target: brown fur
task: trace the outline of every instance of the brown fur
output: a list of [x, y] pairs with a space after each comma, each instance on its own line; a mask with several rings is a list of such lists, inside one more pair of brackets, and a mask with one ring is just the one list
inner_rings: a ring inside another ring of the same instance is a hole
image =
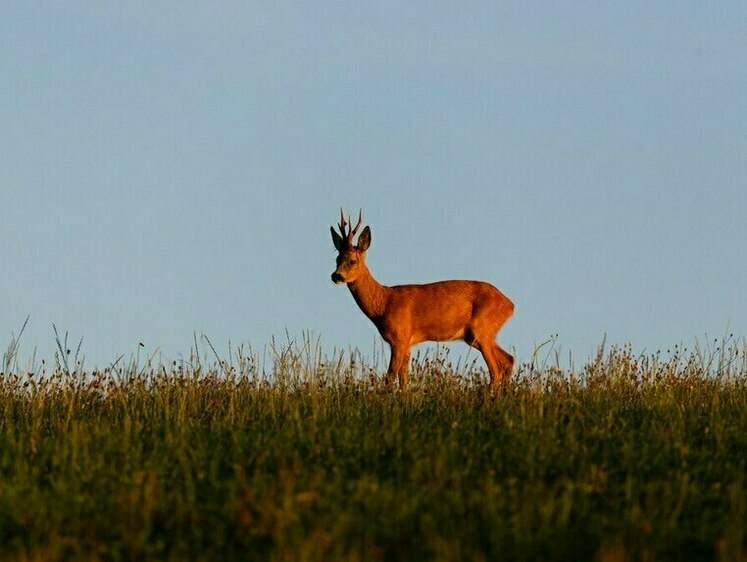
[[352, 238], [361, 222], [360, 218], [356, 228], [346, 233], [344, 218], [340, 224], [341, 236], [332, 229], [333, 240], [338, 251], [337, 268], [331, 278], [337, 283], [346, 283], [359, 307], [373, 322], [383, 338], [391, 346], [391, 356], [386, 382], [391, 383], [396, 375], [402, 390], [407, 388], [410, 351], [412, 345], [422, 342], [463, 340], [480, 351], [490, 371], [490, 388], [494, 389], [500, 384], [505, 391], [512, 372], [514, 357], [495, 343], [496, 334], [514, 312], [514, 304], [491, 284], [478, 281], [454, 280], [423, 284], [400, 285], [388, 287], [377, 282], [366, 265], [365, 254], [370, 244], [370, 230], [367, 226], [358, 238], [358, 245], [353, 245]]

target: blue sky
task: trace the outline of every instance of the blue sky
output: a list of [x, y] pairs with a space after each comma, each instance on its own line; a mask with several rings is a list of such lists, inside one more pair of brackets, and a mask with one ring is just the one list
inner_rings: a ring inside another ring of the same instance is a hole
[[20, 354], [50, 357], [54, 348], [53, 322], [75, 342], [82, 336], [87, 365], [103, 365], [143, 343], [171, 360], [188, 353], [194, 332], [207, 334], [222, 353], [232, 343], [249, 342], [258, 350], [273, 338], [313, 331], [326, 349], [354, 346], [368, 352], [378, 335], [345, 289], [329, 282], [335, 258], [329, 231], [341, 205], [354, 212], [361, 206], [374, 237], [367, 261], [377, 279], [388, 284], [468, 277], [492, 282], [516, 302], [516, 312], [498, 340], [526, 361], [537, 343], [556, 333], [562, 353], [583, 359], [602, 341], [633, 344], [641, 352], [731, 333], [747, 336], [747, 225], [747, 5], [743, 2], [696, 3], [498, 2], [253, 3], [145, 2], [109, 3], [80, 1], [5, 4], [0, 21], [0, 254], [2, 258], [0, 336], [8, 341], [30, 314]]

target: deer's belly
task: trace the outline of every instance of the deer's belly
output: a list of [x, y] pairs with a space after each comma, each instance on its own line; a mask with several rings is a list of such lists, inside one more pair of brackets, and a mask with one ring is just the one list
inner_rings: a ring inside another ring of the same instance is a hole
[[462, 328], [459, 329], [445, 330], [434, 330], [413, 334], [412, 340], [412, 344], [429, 341], [436, 342], [445, 342], [463, 340], [465, 335], [465, 330]]

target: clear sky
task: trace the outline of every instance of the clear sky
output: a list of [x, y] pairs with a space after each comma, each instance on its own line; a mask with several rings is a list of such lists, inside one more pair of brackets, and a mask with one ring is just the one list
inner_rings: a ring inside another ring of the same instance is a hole
[[330, 283], [335, 257], [329, 232], [341, 205], [355, 213], [360, 206], [374, 236], [367, 263], [383, 284], [463, 278], [491, 281], [513, 299], [517, 310], [498, 340], [526, 361], [536, 344], [557, 333], [562, 353], [585, 359], [603, 339], [649, 350], [725, 334], [747, 335], [747, 2], [695, 2], [218, 2], [162, 1], [6, 2], [0, 10], [0, 295], [0, 336], [7, 342], [30, 314], [20, 353], [53, 356], [53, 322], [75, 342], [82, 337], [86, 364], [102, 366], [143, 342], [148, 353], [160, 348], [167, 360], [188, 353], [194, 332], [208, 334], [221, 353], [232, 343], [249, 342], [259, 350], [274, 336], [312, 331], [327, 349], [354, 346], [368, 352], [378, 335], [344, 288]]

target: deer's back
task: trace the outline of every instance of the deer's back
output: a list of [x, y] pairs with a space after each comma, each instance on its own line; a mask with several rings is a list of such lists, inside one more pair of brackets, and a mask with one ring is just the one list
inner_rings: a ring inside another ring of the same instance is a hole
[[392, 299], [399, 301], [403, 300], [418, 301], [422, 300], [431, 304], [441, 301], [453, 304], [462, 303], [478, 304], [484, 301], [503, 301], [512, 305], [511, 301], [493, 285], [484, 281], [462, 280], [448, 280], [422, 284], [409, 284], [392, 286]]

